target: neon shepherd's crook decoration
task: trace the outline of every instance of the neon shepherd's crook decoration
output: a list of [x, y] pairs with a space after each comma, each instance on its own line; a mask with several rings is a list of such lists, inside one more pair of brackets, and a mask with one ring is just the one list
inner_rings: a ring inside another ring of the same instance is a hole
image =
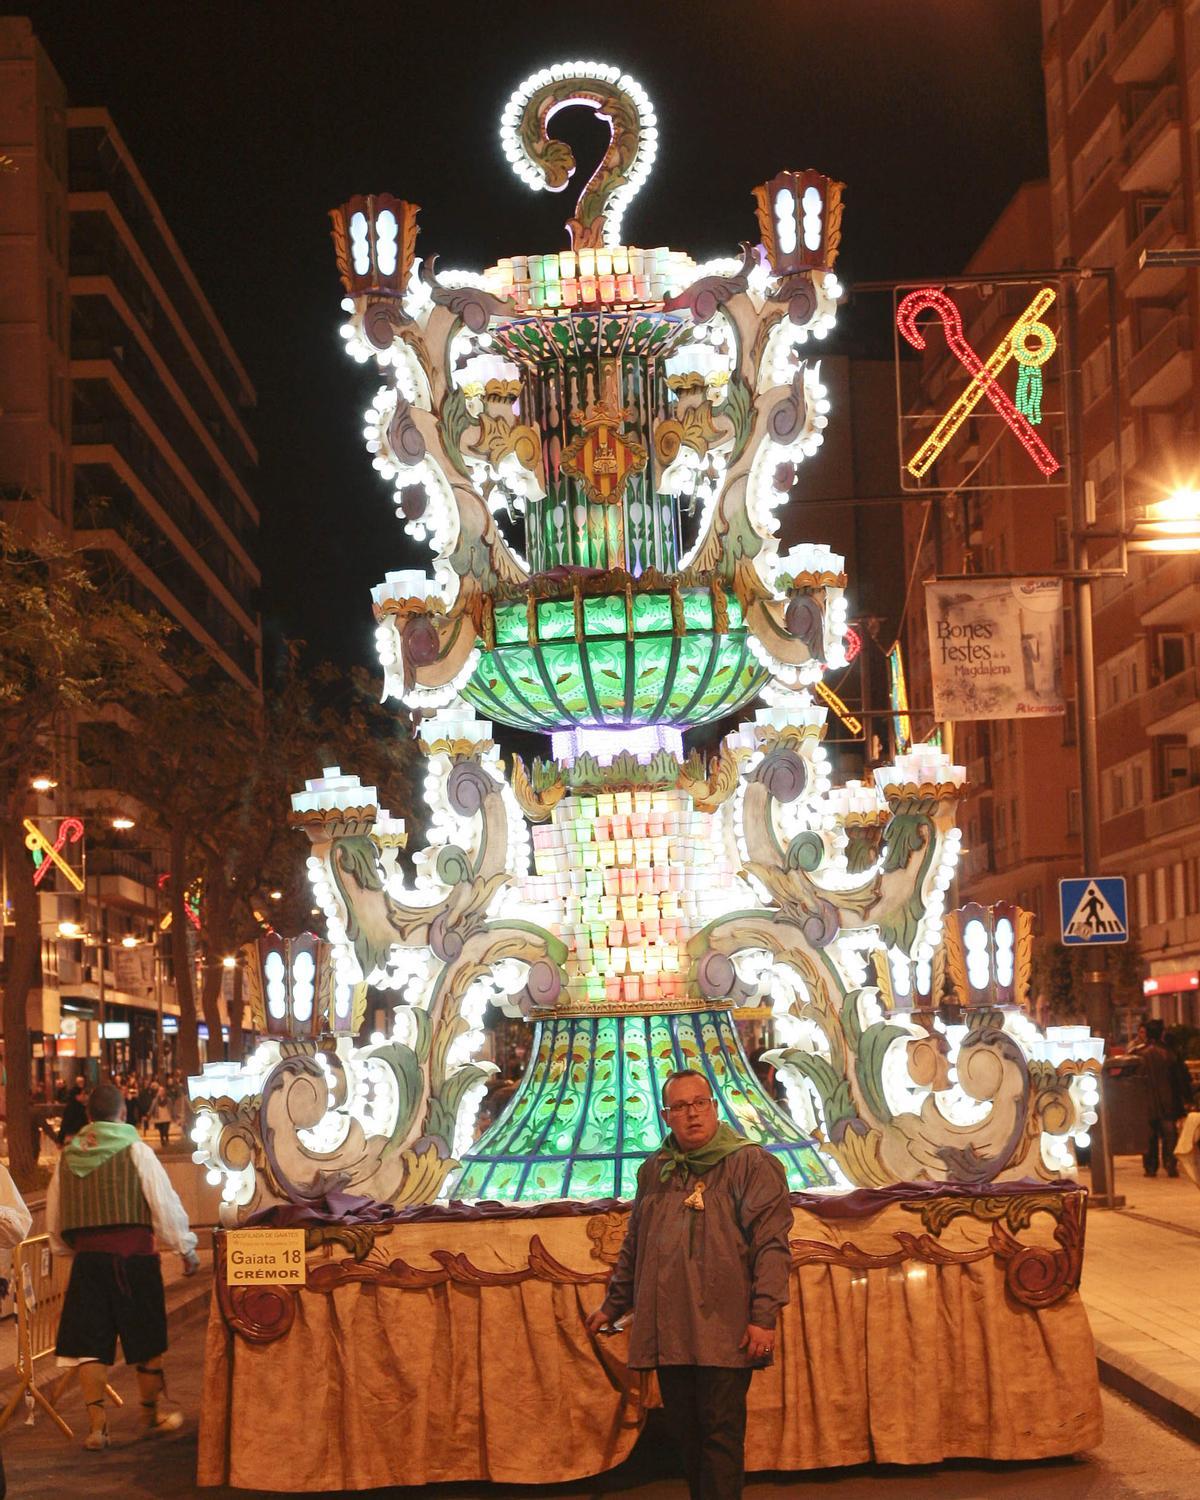
[[84, 881], [61, 856], [60, 852], [66, 843], [77, 844], [84, 834], [84, 824], [79, 818], [67, 817], [61, 820], [55, 842], [51, 843], [31, 819], [23, 818], [23, 825], [26, 831], [25, 845], [33, 853], [36, 861], [38, 855], [43, 856], [36, 866], [33, 878], [34, 885], [38, 887], [52, 863], [62, 872], [77, 891], [84, 891]]
[[[1046, 362], [1055, 348], [1053, 333], [1039, 320], [1056, 296], [1052, 288], [1041, 289], [984, 363], [965, 338], [959, 308], [944, 292], [935, 288], [923, 288], [905, 295], [897, 310], [897, 327], [908, 343], [920, 351], [926, 347], [926, 339], [915, 323], [920, 312], [934, 310], [944, 326], [948, 348], [974, 377], [906, 466], [916, 479], [924, 477], [946, 445], [985, 395], [1023, 445], [1043, 475], [1051, 476], [1061, 465], [997, 381], [997, 375], [1011, 359], [1017, 358], [1022, 365]], [[1035, 351], [1025, 341], [1031, 337], [1041, 342]]]

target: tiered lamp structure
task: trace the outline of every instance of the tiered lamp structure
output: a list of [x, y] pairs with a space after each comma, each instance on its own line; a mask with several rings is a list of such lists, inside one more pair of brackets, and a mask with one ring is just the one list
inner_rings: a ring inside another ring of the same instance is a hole
[[[482, 273], [444, 272], [416, 254], [418, 208], [388, 194], [356, 197], [332, 214], [349, 353], [384, 376], [366, 415], [365, 441], [409, 536], [432, 544], [434, 572], [394, 571], [372, 593], [386, 694], [421, 712], [432, 833], [409, 890], [395, 861], [404, 829], [355, 778], [330, 767], [293, 800], [329, 942], [314, 1012], [311, 951], [296, 987], [278, 950], [259, 1005], [268, 1039], [245, 1068], [214, 1068], [195, 1081], [198, 1156], [223, 1183], [231, 1221], [273, 1202], [309, 1200], [335, 1186], [401, 1205], [443, 1197], [521, 1201], [631, 1195], [638, 1166], [662, 1139], [658, 1092], [667, 1073], [688, 1066], [707, 1076], [725, 1120], [778, 1156], [796, 1190], [919, 1179], [978, 1181], [1060, 1169], [1066, 1137], [1088, 1123], [1079, 1077], [1093, 1061], [1039, 1056], [1018, 1006], [982, 1009], [951, 1037], [933, 1018], [944, 908], [960, 841], [953, 820], [964, 772], [924, 746], [864, 782], [833, 788], [813, 686], [846, 661], [843, 559], [814, 544], [779, 554], [775, 517], [821, 442], [830, 407], [813, 353], [835, 322], [842, 185], [814, 171], [784, 171], [754, 190], [759, 242], [732, 259], [699, 265], [681, 251], [628, 245], [621, 216], [657, 153], [657, 121], [642, 89], [615, 67], [571, 63], [541, 71], [515, 92], [502, 117], [502, 149], [529, 186], [558, 192], [575, 171], [571, 150], [547, 132], [558, 109], [585, 105], [610, 125], [610, 146], [577, 200], [566, 249], [507, 257]], [[477, 1062], [489, 1003], [526, 1017], [533, 1029], [529, 1067], [507, 1109], [478, 1140], [473, 1125], [490, 1066]], [[771, 1004], [783, 1044], [773, 1059], [789, 1093], [787, 1111], [763, 1090], [743, 1051], [731, 1014], [739, 1004]], [[396, 993], [394, 1029], [356, 1047], [346, 1029], [367, 984]], [[491, 724], [546, 733], [549, 757], [503, 767]], [[684, 751], [683, 734], [745, 709], [765, 699], [709, 760]], [[314, 1037], [314, 1013], [337, 1019]]]

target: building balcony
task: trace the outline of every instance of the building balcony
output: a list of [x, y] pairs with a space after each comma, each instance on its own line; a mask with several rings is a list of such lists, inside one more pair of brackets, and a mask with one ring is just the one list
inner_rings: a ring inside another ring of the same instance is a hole
[[1174, 317], [1152, 337], [1149, 343], [1135, 354], [1127, 368], [1129, 400], [1134, 407], [1167, 408], [1182, 399], [1191, 388], [1191, 330], [1187, 315], [1181, 314]]
[[1133, 243], [1122, 259], [1118, 268], [1118, 282], [1127, 297], [1161, 299], [1172, 295], [1185, 279], [1186, 268], [1179, 266], [1139, 266], [1140, 257], [1145, 252], [1180, 248], [1186, 243], [1185, 215], [1181, 196], [1176, 195], [1163, 206]]
[[1151, 736], [1183, 734], [1200, 726], [1200, 670], [1192, 667], [1169, 678], [1145, 694], [1141, 700], [1141, 717], [1144, 731]]
[[1114, 82], [1120, 85], [1153, 82], [1158, 79], [1170, 62], [1174, 52], [1175, 0], [1136, 0], [1116, 30], [1110, 60], [1110, 71]]
[[1194, 830], [1196, 837], [1200, 839], [1200, 784], [1147, 805], [1145, 809], [1146, 834], [1148, 838], [1175, 834], [1188, 829]]
[[1145, 817], [1143, 808], [1136, 808], [1104, 821], [1101, 830], [1102, 855], [1107, 860], [1126, 851], [1141, 848], [1145, 841]]
[[1200, 629], [1200, 558], [1193, 556], [1167, 557], [1164, 562], [1144, 579], [1139, 590], [1139, 615], [1142, 625], [1150, 627], [1178, 627], [1188, 629]]
[[1119, 158], [1119, 187], [1122, 192], [1171, 191], [1180, 183], [1180, 99], [1178, 86], [1168, 85], [1159, 90], [1150, 104], [1129, 126]]

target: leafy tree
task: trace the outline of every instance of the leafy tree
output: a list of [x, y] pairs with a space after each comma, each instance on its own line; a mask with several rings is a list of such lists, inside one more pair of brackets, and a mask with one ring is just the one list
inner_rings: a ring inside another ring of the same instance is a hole
[[19, 1185], [30, 1186], [36, 1181], [36, 1148], [32, 1132], [23, 1127], [31, 1117], [31, 1073], [27, 1010], [28, 995], [40, 978], [40, 908], [29, 870], [23, 819], [31, 813], [30, 781], [78, 719], [130, 701], [164, 679], [165, 623], [131, 608], [120, 598], [120, 582], [93, 559], [50, 537], [34, 539], [0, 521], [0, 828], [13, 926], [5, 970], [3, 1003], [10, 1167]]
[[[132, 706], [140, 729], [135, 736], [114, 733], [104, 754], [112, 780], [134, 791], [169, 848], [174, 971], [180, 1006], [180, 1063], [187, 1073], [199, 1071], [198, 1011], [206, 1018], [210, 1059], [223, 1054], [220, 1006], [227, 957], [235, 955], [271, 926], [290, 935], [310, 924], [310, 898], [304, 878], [304, 843], [290, 827], [290, 794], [331, 762], [345, 763], [407, 805], [412, 741], [390, 712], [380, 706], [365, 672], [342, 674], [323, 666], [306, 682], [299, 669], [299, 647], [289, 647], [277, 678], [260, 702], [213, 673], [195, 673], [183, 694], [152, 696]], [[198, 1008], [187, 945], [184, 893], [199, 879], [200, 996]], [[235, 1053], [240, 1047], [242, 992], [240, 968], [235, 971], [229, 1029]]]

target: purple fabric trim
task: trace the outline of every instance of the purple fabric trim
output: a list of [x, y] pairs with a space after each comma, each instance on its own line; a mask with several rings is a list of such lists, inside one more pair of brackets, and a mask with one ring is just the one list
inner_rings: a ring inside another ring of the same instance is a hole
[[259, 1210], [246, 1218], [245, 1226], [292, 1227], [333, 1223], [346, 1224], [366, 1224], [392, 1222], [401, 1217], [391, 1205], [375, 1202], [371, 1199], [333, 1190], [322, 1197], [305, 1204], [291, 1203], [274, 1205]]
[[[382, 1223], [391, 1224], [531, 1219], [586, 1216], [630, 1209], [630, 1201], [613, 1198], [591, 1201], [557, 1200], [529, 1206], [490, 1201], [471, 1204], [427, 1204], [397, 1211], [389, 1205], [335, 1191], [311, 1204], [282, 1204], [260, 1210], [248, 1217], [245, 1226], [285, 1227], [333, 1223], [352, 1224]], [[1009, 1182], [975, 1185], [932, 1183], [903, 1183], [875, 1189], [859, 1189], [836, 1195], [791, 1193], [791, 1204], [824, 1219], [861, 1219], [878, 1213], [893, 1204], [946, 1197], [966, 1199], [1016, 1196], [1029, 1193], [1086, 1191], [1080, 1184], [1063, 1178], [1045, 1182], [1032, 1178]]]

